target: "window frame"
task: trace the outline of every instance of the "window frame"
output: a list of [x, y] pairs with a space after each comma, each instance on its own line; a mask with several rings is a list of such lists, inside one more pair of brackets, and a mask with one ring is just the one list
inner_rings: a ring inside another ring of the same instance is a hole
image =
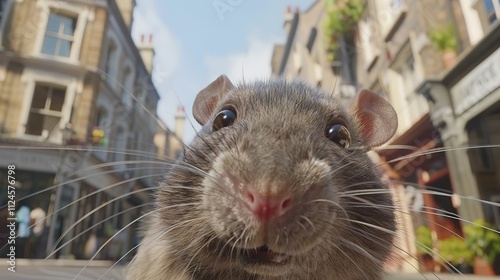
[[[20, 116], [17, 128], [16, 135], [18, 138], [36, 141], [43, 141], [58, 144], [63, 144], [63, 137], [62, 132], [66, 124], [69, 123], [77, 91], [83, 87], [82, 81], [75, 80], [73, 76], [60, 73], [50, 73], [49, 76], [44, 69], [30, 68], [26, 68], [21, 77], [21, 81], [25, 83], [23, 102]], [[65, 99], [62, 108], [62, 114], [59, 126], [59, 132], [54, 136], [47, 139], [41, 136], [31, 135], [25, 134], [25, 130], [27, 123], [35, 88], [37, 84], [46, 84], [66, 88]]]
[[[52, 84], [48, 83], [38, 82], [35, 85], [34, 90], [31, 101], [29, 106], [28, 117], [25, 124], [25, 129], [24, 134], [26, 135], [45, 138], [48, 140], [49, 136], [45, 137], [43, 131], [40, 135], [32, 134], [27, 133], [28, 129], [28, 124], [32, 113], [41, 115], [45, 118], [50, 116], [59, 118], [59, 127], [61, 127], [60, 123], [62, 119], [64, 106], [64, 102], [67, 96], [67, 87]], [[45, 101], [44, 108], [33, 108], [33, 102], [36, 91], [38, 87], [45, 87], [48, 89], [47, 94]], [[52, 110], [50, 108], [52, 105], [52, 100], [53, 94], [55, 90], [59, 90], [64, 92], [64, 96], [60, 111]], [[50, 102], [50, 104], [47, 103]]]
[[[496, 22], [500, 20], [500, 1], [498, 0], [482, 0], [485, 9], [485, 13], [487, 17], [487, 21], [490, 26], [494, 24]], [[485, 1], [490, 1], [492, 5], [493, 8], [491, 12], [486, 9], [486, 5]], [[491, 16], [495, 16], [495, 19], [492, 21], [490, 21], [490, 17], [493, 17]]]
[[[74, 21], [74, 28], [71, 36], [64, 33], [64, 30], [61, 30], [62, 26], [61, 23], [59, 23], [57, 32], [49, 31], [46, 27], [44, 37], [42, 44], [42, 47], [40, 51], [45, 55], [48, 55], [56, 57], [71, 57], [71, 50], [73, 49], [75, 41], [75, 36], [76, 26], [78, 23], [78, 17], [77, 17], [64, 13], [50, 12], [48, 21], [50, 22], [50, 15], [55, 15], [69, 19]], [[50, 37], [56, 40], [56, 46], [55, 44], [54, 54], [47, 53], [43, 52], [47, 37]], [[70, 47], [69, 56], [61, 55], [61, 48], [62, 42], [70, 42]], [[48, 22], [47, 23], [48, 28]]]
[[0, 13], [0, 51], [3, 47], [3, 34], [5, 30], [5, 26], [8, 18], [10, 17], [12, 8], [13, 6], [14, 0], [0, 0], [0, 1], [4, 1], [3, 11], [1, 12]]
[[[61, 1], [45, 0], [47, 1], [37, 1], [37, 6], [40, 14], [39, 19], [38, 30], [32, 52], [33, 56], [67, 63], [78, 64], [86, 26], [88, 21], [92, 21], [94, 18], [94, 13], [86, 6], [74, 5], [74, 3], [68, 3]], [[46, 54], [42, 52], [43, 43], [45, 39], [50, 13], [55, 13], [64, 15], [75, 18], [76, 22], [74, 34], [73, 36], [74, 40], [70, 52], [70, 56], [68, 57]]]

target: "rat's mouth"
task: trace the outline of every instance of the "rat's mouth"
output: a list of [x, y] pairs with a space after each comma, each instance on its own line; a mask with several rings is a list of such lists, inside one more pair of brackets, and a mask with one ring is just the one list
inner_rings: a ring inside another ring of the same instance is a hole
[[267, 246], [262, 246], [255, 249], [248, 249], [244, 250], [239, 254], [244, 263], [250, 264], [274, 265], [284, 265], [289, 263], [291, 259], [291, 256], [271, 251]]

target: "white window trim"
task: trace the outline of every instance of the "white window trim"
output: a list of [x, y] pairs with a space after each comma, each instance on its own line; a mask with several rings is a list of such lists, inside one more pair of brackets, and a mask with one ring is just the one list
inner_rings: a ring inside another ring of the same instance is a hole
[[500, 20], [500, 3], [497, 1], [494, 0], [492, 1], [494, 9], [496, 15], [497, 21]]
[[380, 49], [377, 43], [371, 39], [375, 39], [376, 29], [376, 23], [371, 17], [367, 17], [359, 22], [360, 35], [361, 39], [361, 46], [363, 50], [363, 55], [365, 59], [364, 64], [365, 69], [370, 69], [374, 62], [380, 54]]
[[9, 18], [11, 14], [11, 11], [13, 6], [14, 0], [7, 0], [6, 3], [2, 18], [0, 22], [0, 50], [3, 49], [3, 35], [5, 27], [5, 23], [7, 22], [7, 18]]
[[[37, 35], [35, 39], [34, 46], [32, 52], [32, 56], [48, 59], [69, 63], [78, 64], [83, 38], [88, 21], [93, 21], [94, 17], [94, 13], [88, 7], [80, 6], [75, 6], [74, 3], [68, 3], [65, 1], [43, 0], [38, 0], [36, 5], [39, 9], [40, 14]], [[42, 53], [42, 48], [49, 17], [51, 10], [53, 10], [73, 16], [77, 19], [70, 56], [66, 57], [48, 55]]]
[[377, 8], [378, 12], [377, 13], [378, 23], [381, 28], [381, 34], [385, 39], [391, 33], [396, 26], [395, 25], [398, 21], [402, 14], [408, 12], [408, 6], [405, 0], [402, 1], [401, 5], [398, 9], [394, 10], [390, 5], [392, 0], [388, 0], [384, 1], [373, 1], [378, 4]]
[[63, 141], [61, 132], [56, 139], [46, 139], [41, 136], [26, 135], [25, 132], [32, 100], [36, 84], [39, 83], [45, 83], [60, 86], [66, 88], [65, 99], [61, 112], [62, 116], [59, 125], [60, 132], [65, 128], [65, 125], [69, 122], [74, 101], [78, 90], [82, 88], [81, 82], [73, 77], [58, 73], [50, 73], [53, 75], [48, 75], [47, 72], [42, 69], [37, 69], [29, 68], [24, 70], [21, 80], [26, 85], [25, 88], [23, 102], [20, 119], [22, 121], [18, 124], [17, 131], [17, 137], [25, 139], [54, 142], [61, 145]]

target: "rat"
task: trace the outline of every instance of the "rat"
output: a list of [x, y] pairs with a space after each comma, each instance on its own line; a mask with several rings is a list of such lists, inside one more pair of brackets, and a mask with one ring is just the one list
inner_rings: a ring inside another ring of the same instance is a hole
[[139, 248], [127, 271], [127, 279], [170, 280], [234, 279], [263, 280], [328, 279], [345, 280], [384, 279], [383, 264], [391, 254], [396, 227], [393, 202], [390, 193], [380, 178], [367, 154], [370, 148], [381, 145], [393, 136], [397, 128], [397, 115], [390, 103], [380, 96], [368, 90], [362, 90], [351, 100], [345, 100], [337, 95], [328, 95], [302, 81], [277, 78], [234, 86], [226, 76], [222, 75], [198, 93], [193, 106], [193, 116], [203, 127], [159, 186], [155, 199], [156, 205], [147, 224], [145, 235]]

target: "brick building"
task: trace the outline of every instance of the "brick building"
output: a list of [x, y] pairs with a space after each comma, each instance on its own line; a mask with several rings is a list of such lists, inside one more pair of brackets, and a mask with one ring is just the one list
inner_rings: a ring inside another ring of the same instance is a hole
[[[116, 259], [130, 249], [136, 238], [136, 224], [119, 231], [145, 212], [156, 179], [166, 172], [166, 166], [157, 160], [157, 148], [153, 141], [159, 121], [155, 113], [159, 97], [151, 79], [153, 51], [150, 38], [141, 40], [140, 52], [130, 36], [135, 0], [100, 1], [2, 0], [0, 9], [0, 170], [5, 170], [8, 164], [16, 165], [17, 199], [39, 192], [35, 196], [19, 201], [19, 205], [31, 209], [40, 208], [47, 219], [33, 227], [27, 236], [20, 236], [21, 248], [18, 253], [20, 257], [45, 257], [57, 240], [64, 235], [60, 244], [69, 243], [53, 256], [60, 258], [88, 258], [92, 252], [84, 249], [94, 238], [100, 245], [117, 232], [116, 237], [102, 250], [96, 259]], [[53, 185], [60, 186], [42, 192]], [[3, 181], [6, 172], [2, 172], [0, 177]], [[74, 201], [85, 196], [79, 203]], [[0, 246], [6, 241], [2, 238]]]

